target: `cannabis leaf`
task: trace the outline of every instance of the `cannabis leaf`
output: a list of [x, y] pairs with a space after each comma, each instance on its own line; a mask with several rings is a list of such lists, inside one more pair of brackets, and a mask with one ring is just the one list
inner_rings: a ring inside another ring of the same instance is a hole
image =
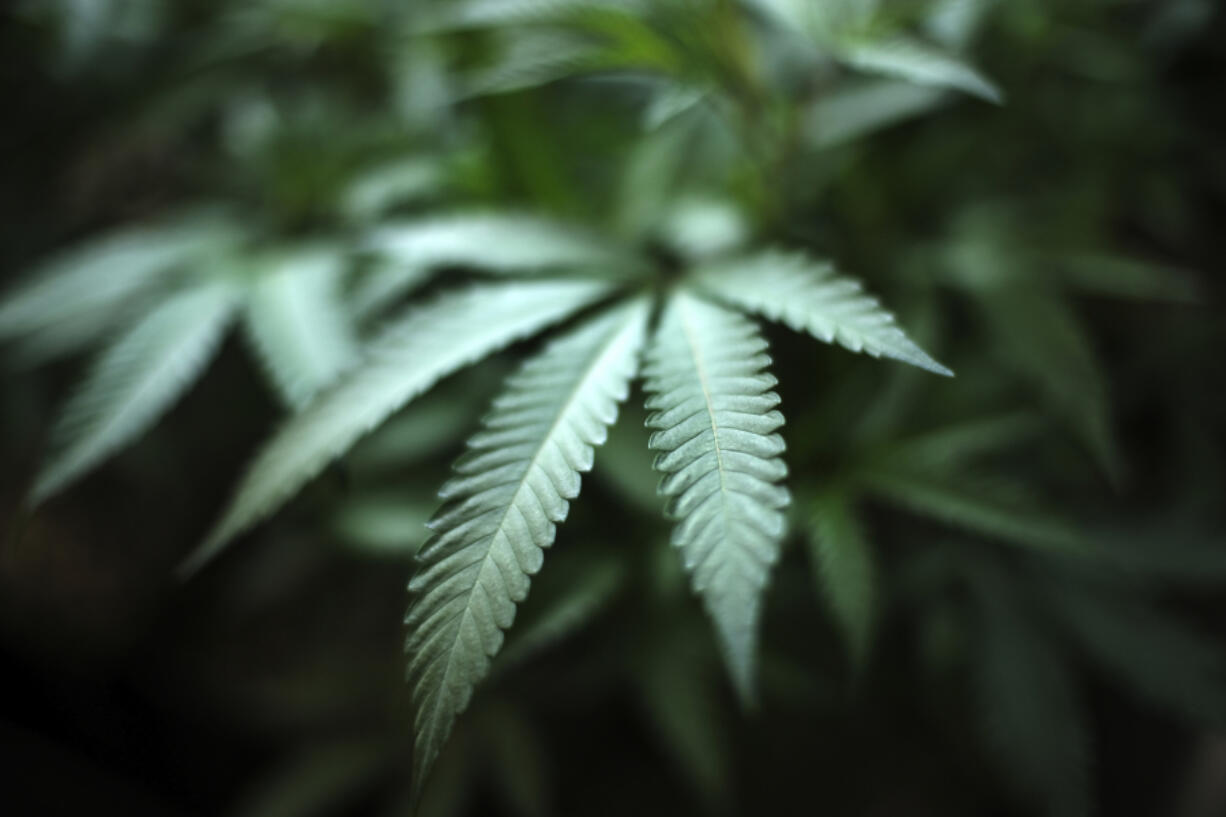
[[872, 551], [849, 498], [845, 493], [831, 491], [818, 495], [813, 504], [813, 517], [809, 529], [808, 543], [819, 584], [843, 634], [853, 665], [859, 670], [867, 657], [876, 617], [876, 569]]
[[66, 406], [54, 432], [54, 452], [37, 479], [29, 501], [38, 505], [143, 433], [192, 384], [213, 354], [237, 303], [234, 287], [219, 284], [188, 290], [164, 302], [134, 326], [103, 353], [92, 372]]
[[215, 212], [205, 211], [184, 214], [159, 224], [125, 228], [84, 242], [60, 253], [43, 263], [0, 303], [0, 340], [19, 340], [18, 356], [27, 363], [39, 363], [88, 348], [133, 316], [136, 306], [170, 279], [170, 274], [231, 243], [235, 237], [235, 229]]
[[1003, 103], [1003, 94], [999, 88], [976, 69], [936, 46], [904, 36], [895, 36], [884, 39], [854, 39], [841, 43], [839, 57], [850, 66], [863, 71], [900, 78], [920, 85], [956, 89], [997, 104]]
[[745, 257], [726, 260], [701, 267], [694, 275], [702, 288], [727, 302], [785, 324], [797, 331], [803, 331], [826, 343], [836, 343], [852, 351], [897, 359], [939, 374], [952, 375], [951, 371], [931, 358], [910, 340], [896, 324], [893, 315], [881, 307], [877, 300], [863, 293], [861, 283], [851, 278], [837, 277], [832, 264], [810, 260], [803, 255], [770, 251]]
[[582, 325], [558, 339], [516, 373], [455, 469], [457, 474], [439, 493], [447, 502], [429, 524], [434, 533], [418, 555], [419, 567], [409, 585], [412, 600], [405, 622], [409, 631], [406, 647], [416, 726], [415, 782], [420, 787], [451, 730], [456, 716], [467, 706], [475, 684], [488, 674], [491, 657], [498, 652], [517, 609], [555, 536], [557, 524], [565, 519], [569, 502], [579, 494], [580, 474], [592, 468], [594, 447], [603, 443], [637, 368], [647, 315], [647, 304], [637, 302]]
[[649, 446], [659, 452], [654, 468], [665, 474], [659, 490], [670, 499], [668, 514], [678, 521], [671, 541], [681, 549], [688, 572], [718, 630], [724, 654], [737, 689], [747, 702], [755, 699], [754, 660], [761, 598], [784, 531], [788, 491], [777, 484], [786, 474], [783, 439], [775, 431], [784, 424], [777, 395], [770, 390], [776, 379], [763, 371], [769, 363], [765, 341], [751, 321], [727, 309], [682, 293], [672, 296], [652, 342], [645, 371], [650, 427], [656, 429]]
[[582, 308], [608, 291], [608, 286], [594, 281], [552, 281], [476, 285], [444, 294], [423, 305], [414, 308], [386, 329], [367, 352], [365, 364], [322, 394], [303, 411], [293, 416], [257, 455], [230, 504], [208, 537], [182, 568], [191, 573], [235, 536], [278, 508], [327, 465], [395, 411], [451, 373]]
[[889, 79], [873, 79], [820, 96], [805, 112], [804, 132], [809, 143], [818, 148], [825, 148], [862, 138], [876, 131], [905, 121], [936, 108], [949, 95], [942, 89]]
[[343, 308], [340, 289], [344, 272], [343, 255], [331, 247], [301, 250], [266, 260], [249, 296], [246, 326], [261, 359], [288, 406], [297, 409], [304, 407], [317, 391], [330, 383], [356, 359], [358, 344]]

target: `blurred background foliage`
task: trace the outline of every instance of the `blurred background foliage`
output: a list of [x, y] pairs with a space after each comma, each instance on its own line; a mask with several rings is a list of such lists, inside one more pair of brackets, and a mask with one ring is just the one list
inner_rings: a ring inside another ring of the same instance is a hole
[[[1, 265], [10, 299], [0, 312], [5, 359], [0, 497], [7, 521], [0, 570], [7, 801], [21, 813], [229, 814], [256, 817], [408, 813], [409, 730], [400, 650], [405, 581], [439, 482], [510, 368], [505, 355], [449, 379], [357, 448], [274, 520], [187, 584], [172, 578], [260, 438], [359, 355], [360, 343], [407, 292], [514, 262], [515, 249], [558, 238], [531, 219], [547, 217], [665, 260], [766, 244], [808, 249], [867, 280], [920, 343], [959, 373], [952, 381], [842, 353], [769, 330], [788, 428], [793, 527], [766, 606], [761, 711], [740, 712], [660, 518], [639, 411], [631, 399], [495, 667], [440, 763], [422, 810], [429, 815], [691, 813], [1210, 815], [1226, 813], [1226, 609], [1226, 445], [1220, 227], [1226, 217], [1226, 10], [1211, 0], [754, 0], [397, 2], [393, 0], [25, 0], [0, 13], [4, 101]], [[205, 281], [245, 281], [244, 332], [225, 336], [198, 384], [134, 446], [33, 513], [23, 508], [58, 409], [103, 343]], [[76, 274], [31, 300], [22, 274]], [[428, 226], [401, 242], [370, 239], [393, 222]], [[291, 302], [317, 345], [304, 353]]]

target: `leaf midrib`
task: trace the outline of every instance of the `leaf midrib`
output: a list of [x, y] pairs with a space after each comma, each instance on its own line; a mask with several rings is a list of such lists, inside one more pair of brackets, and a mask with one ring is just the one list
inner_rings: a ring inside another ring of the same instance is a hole
[[[564, 418], [568, 416], [578, 397], [584, 390], [594, 372], [603, 368], [598, 364], [622, 346], [628, 323], [618, 328], [609, 340], [599, 346], [588, 362], [581, 377], [577, 381], [527, 463], [514, 493], [505, 508], [495, 528], [486, 538], [491, 541], [503, 531], [506, 521], [512, 510], [518, 511], [519, 501], [525, 490], [536, 493], [528, 478], [534, 468], [539, 468], [540, 457], [561, 425]], [[491, 565], [501, 573], [501, 569], [491, 557], [494, 550], [492, 543], [481, 559], [481, 566], [471, 587], [457, 597], [466, 597], [452, 641], [447, 651], [447, 664], [437, 688], [441, 691], [447, 688], [454, 669], [455, 656], [465, 626], [472, 616], [472, 599]], [[430, 721], [432, 725], [438, 722], [438, 714], [443, 704], [443, 695], [439, 694], [435, 698]], [[518, 555], [514, 554], [518, 565]]]
[[[684, 301], [679, 301], [678, 306], [679, 318], [683, 335], [690, 349], [699, 383], [703, 395], [712, 432], [717, 469], [719, 476], [719, 487], [721, 511], [726, 523], [730, 523], [729, 514], [725, 469], [718, 425], [709, 388], [706, 367], [700, 345], [696, 341], [687, 316], [687, 307]], [[726, 524], [724, 529], [729, 529], [730, 525]]]

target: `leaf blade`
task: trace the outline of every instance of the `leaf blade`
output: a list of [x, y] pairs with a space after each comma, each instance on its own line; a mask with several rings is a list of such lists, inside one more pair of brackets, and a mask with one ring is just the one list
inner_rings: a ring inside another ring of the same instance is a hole
[[786, 474], [783, 439], [775, 432], [783, 423], [778, 396], [769, 390], [776, 380], [763, 371], [769, 362], [765, 341], [751, 321], [722, 307], [683, 293], [671, 297], [649, 352], [645, 369], [649, 428], [656, 429], [648, 445], [659, 453], [653, 466], [664, 475], [659, 491], [670, 498], [668, 513], [677, 523], [671, 540], [681, 551], [695, 591], [699, 593], [719, 633], [722, 650], [736, 688], [747, 703], [755, 697], [754, 666], [760, 605], [771, 567], [778, 557], [786, 520], [781, 510], [789, 503], [788, 490], [777, 484]]
[[819, 588], [839, 627], [854, 668], [860, 669], [867, 658], [876, 621], [877, 575], [873, 552], [847, 495], [836, 492], [828, 492], [818, 496], [812, 504], [812, 518], [807, 539], [812, 562]]
[[215, 352], [236, 305], [233, 289], [223, 284], [186, 291], [164, 302], [102, 353], [94, 368], [65, 407], [54, 433], [56, 451], [41, 471], [30, 494], [30, 504], [36, 506], [88, 472], [150, 427], [193, 383]]
[[836, 343], [851, 351], [899, 360], [941, 375], [953, 375], [950, 370], [936, 361], [911, 341], [895, 322], [894, 316], [883, 308], [876, 299], [864, 293], [858, 280], [836, 275], [832, 264], [812, 260], [800, 254], [769, 251], [698, 267], [694, 274], [698, 287], [722, 301], [809, 334], [826, 343]]
[[357, 359], [358, 342], [342, 304], [340, 288], [344, 271], [341, 254], [327, 247], [291, 253], [268, 261], [269, 267], [256, 282], [249, 297], [245, 327], [261, 361], [287, 407], [297, 410], [305, 407], [316, 393], [331, 383]]
[[412, 601], [406, 616], [408, 665], [415, 724], [414, 785], [418, 792], [460, 713], [466, 708], [476, 684], [486, 675], [534, 575], [580, 487], [580, 475], [591, 468], [595, 446], [602, 444], [634, 377], [645, 332], [647, 307], [642, 301], [583, 324], [556, 340], [514, 374], [483, 426], [455, 467], [456, 473], [439, 494], [447, 501], [431, 522], [433, 534], [418, 555], [419, 567], [409, 585]]
[[540, 281], [479, 285], [441, 295], [394, 321], [368, 351], [366, 363], [317, 397], [311, 405], [289, 419], [257, 455], [229, 505], [204, 542], [180, 569], [192, 573], [237, 535], [276, 510], [329, 463], [385, 419], [447, 375], [582, 308], [608, 292], [608, 286], [593, 281]]

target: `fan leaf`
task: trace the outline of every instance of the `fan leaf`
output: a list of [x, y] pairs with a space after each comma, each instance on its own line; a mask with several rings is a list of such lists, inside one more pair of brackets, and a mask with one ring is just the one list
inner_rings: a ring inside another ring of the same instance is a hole
[[38, 476], [29, 501], [35, 506], [58, 492], [141, 435], [191, 386], [213, 355], [237, 304], [234, 287], [218, 284], [183, 292], [162, 303], [102, 353], [94, 368], [66, 406], [53, 433], [53, 454]]
[[668, 515], [677, 521], [671, 541], [680, 548], [693, 585], [715, 623], [734, 684], [746, 703], [755, 697], [754, 668], [759, 613], [771, 566], [778, 558], [789, 494], [778, 482], [787, 474], [781, 455], [785, 444], [775, 431], [784, 424], [777, 395], [770, 390], [776, 379], [763, 371], [770, 361], [760, 330], [743, 316], [686, 294], [676, 294], [667, 306], [648, 356], [646, 375], [648, 426], [655, 429], [649, 445], [660, 453], [653, 466], [665, 475], [659, 490], [669, 498]]
[[343, 454], [360, 438], [443, 377], [557, 321], [606, 294], [608, 286], [591, 281], [540, 281], [479, 285], [441, 295], [393, 322], [373, 344], [365, 361], [286, 423], [258, 454], [236, 492], [235, 497], [203, 544], [182, 567], [186, 572], [194, 571], [237, 535], [280, 507], [330, 462]]
[[938, 374], [952, 375], [951, 371], [934, 360], [908, 338], [895, 322], [894, 316], [883, 308], [876, 299], [864, 293], [858, 280], [836, 275], [832, 264], [809, 259], [802, 255], [770, 251], [701, 267], [695, 273], [695, 279], [702, 288], [728, 303], [785, 324], [795, 330], [806, 332], [825, 343], [836, 343], [851, 351], [900, 360]]
[[647, 305], [638, 302], [586, 323], [555, 341], [514, 375], [455, 468], [456, 474], [439, 492], [446, 502], [429, 524], [434, 533], [418, 555], [419, 567], [409, 585], [412, 600], [406, 617], [408, 665], [415, 724], [415, 788], [419, 790], [460, 713], [466, 708], [476, 684], [485, 677], [521, 602], [527, 597], [531, 577], [539, 571], [543, 558], [580, 487], [580, 475], [592, 467], [594, 447], [603, 443], [636, 370], [645, 332]]

